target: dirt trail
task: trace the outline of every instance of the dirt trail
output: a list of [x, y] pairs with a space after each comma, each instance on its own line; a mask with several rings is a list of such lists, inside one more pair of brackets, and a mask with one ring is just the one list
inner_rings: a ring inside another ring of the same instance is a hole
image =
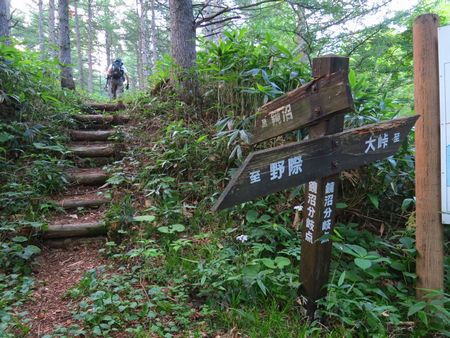
[[52, 333], [58, 326], [70, 326], [73, 322], [70, 311], [70, 307], [73, 302], [66, 295], [67, 291], [79, 282], [86, 271], [98, 268], [106, 263], [97, 251], [104, 242], [100, 239], [94, 240], [90, 240], [85, 243], [78, 241], [64, 248], [52, 248], [46, 246], [42, 248], [42, 253], [35, 261], [33, 266], [35, 282], [35, 290], [30, 298], [30, 302], [25, 305], [25, 311], [29, 312], [30, 323], [28, 324], [31, 329], [30, 334], [31, 337], [42, 337], [43, 335]]
[[[33, 263], [33, 276], [35, 280], [34, 291], [23, 309], [17, 311], [28, 311], [30, 332], [27, 337], [41, 337], [46, 334], [52, 334], [57, 327], [68, 327], [75, 322], [71, 315], [72, 301], [67, 295], [68, 290], [80, 282], [85, 272], [107, 264], [98, 251], [106, 240], [106, 237], [91, 237], [94, 233], [105, 235], [106, 230], [102, 221], [110, 199], [103, 198], [105, 190], [104, 185], [108, 175], [102, 168], [102, 164], [97, 163], [96, 167], [85, 168], [83, 164], [86, 161], [95, 165], [98, 159], [107, 156], [108, 163], [121, 157], [120, 148], [118, 142], [109, 141], [109, 137], [117, 133], [114, 125], [126, 123], [129, 119], [125, 116], [119, 115], [114, 116], [99, 114], [73, 116], [80, 122], [79, 129], [68, 131], [72, 141], [67, 147], [72, 150], [73, 159], [79, 168], [74, 168], [68, 173], [71, 184], [64, 193], [53, 197], [54, 202], [60, 205], [66, 211], [57, 213], [48, 219], [48, 228], [43, 234], [43, 238], [52, 238], [41, 246], [42, 252]], [[124, 109], [124, 104], [118, 105], [104, 105], [98, 106], [103, 110], [115, 110]], [[98, 172], [102, 174], [100, 178], [93, 180], [89, 172]], [[85, 142], [82, 151], [73, 145], [81, 141]], [[106, 154], [102, 151], [104, 145], [110, 145], [111, 151]], [[99, 223], [95, 232], [88, 225], [94, 223]], [[98, 109], [97, 105], [92, 107], [93, 110]], [[88, 238], [75, 237], [80, 235]], [[92, 201], [86, 205], [86, 201]]]

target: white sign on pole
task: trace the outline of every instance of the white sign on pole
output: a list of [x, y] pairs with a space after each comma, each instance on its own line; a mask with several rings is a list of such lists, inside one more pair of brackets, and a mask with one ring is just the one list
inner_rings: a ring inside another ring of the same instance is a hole
[[446, 224], [450, 224], [450, 26], [445, 26], [438, 29], [439, 72], [440, 104], [440, 126], [441, 148], [441, 194], [442, 216], [442, 223]]

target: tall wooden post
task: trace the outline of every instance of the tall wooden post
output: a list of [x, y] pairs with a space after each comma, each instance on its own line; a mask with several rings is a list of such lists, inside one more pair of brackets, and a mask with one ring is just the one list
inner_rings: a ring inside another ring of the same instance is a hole
[[438, 290], [443, 288], [443, 227], [441, 222], [440, 185], [440, 149], [439, 81], [438, 58], [438, 16], [433, 14], [424, 14], [415, 19], [413, 28], [414, 82], [415, 111], [422, 116], [416, 123], [416, 135], [415, 139], [416, 153], [416, 246], [418, 254], [416, 263], [417, 281], [417, 295], [420, 299], [427, 293], [426, 289]]
[[[338, 184], [338, 175], [317, 179], [305, 185], [305, 200], [303, 212], [303, 230], [301, 242], [300, 283], [301, 281], [300, 293], [306, 300], [306, 307], [308, 318], [313, 319], [317, 307], [317, 300], [326, 296], [327, 291], [325, 285], [328, 281], [332, 245], [331, 240], [325, 236], [331, 233], [334, 225], [336, 192]], [[349, 59], [345, 57], [331, 56], [324, 56], [313, 60], [313, 77], [318, 77], [336, 72], [341, 70], [348, 73], [349, 65]], [[317, 138], [324, 135], [337, 133], [343, 130], [344, 120], [344, 113], [309, 128], [310, 138]], [[319, 105], [313, 109], [319, 115], [321, 107]], [[339, 168], [339, 163], [332, 163], [334, 167]]]

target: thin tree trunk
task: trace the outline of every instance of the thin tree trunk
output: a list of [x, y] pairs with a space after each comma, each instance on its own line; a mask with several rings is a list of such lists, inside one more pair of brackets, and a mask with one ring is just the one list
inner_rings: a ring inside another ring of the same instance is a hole
[[88, 0], [88, 20], [87, 24], [88, 36], [88, 92], [91, 93], [93, 92], [93, 38], [92, 19], [93, 15], [92, 10], [92, 0]]
[[146, 86], [147, 82], [148, 74], [148, 54], [147, 31], [147, 27], [146, 18], [147, 10], [146, 1], [142, 0], [138, 0], [138, 6], [140, 7], [139, 26], [140, 28], [139, 33], [140, 35], [139, 39], [141, 42], [141, 46], [142, 48], [141, 53], [142, 75], [142, 90], [144, 90]]
[[57, 56], [57, 45], [55, 29], [55, 1], [53, 0], [49, 0], [48, 21], [48, 36], [49, 50], [49, 54], [52, 59], [55, 59]]
[[43, 0], [39, 0], [38, 3], [38, 34], [39, 48], [41, 55], [41, 59], [45, 59], [45, 41], [43, 23], [44, 10], [43, 7]]
[[142, 29], [141, 15], [139, 9], [139, 1], [141, 0], [136, 0], [136, 14], [138, 18], [138, 49], [137, 66], [139, 83], [139, 87], [142, 91], [144, 88], [144, 70], [143, 72], [144, 67], [142, 55], [143, 53], [143, 47], [144, 43], [142, 39], [142, 33], [143, 27]]
[[81, 46], [81, 41], [80, 26], [79, 21], [78, 6], [79, 0], [74, 0], [75, 18], [76, 43], [77, 54], [78, 64], [78, 73], [80, 85], [81, 89], [84, 89], [84, 79], [83, 62], [83, 58]]
[[60, 45], [59, 57], [61, 72], [61, 84], [62, 88], [75, 89], [75, 84], [73, 79], [73, 75], [71, 66], [70, 66], [72, 62], [71, 57], [70, 41], [69, 18], [69, 7], [68, 0], [59, 0], [58, 12], [59, 16]]
[[141, 62], [142, 60], [140, 55], [141, 51], [141, 43], [140, 39], [138, 39], [136, 48], [137, 48], [137, 71], [137, 84], [140, 90], [141, 89], [142, 89], [143, 84], [143, 80], [142, 63]]
[[112, 41], [111, 33], [108, 27], [105, 31], [105, 47], [107, 64], [108, 66], [111, 65], [112, 61], [111, 47]]
[[175, 62], [179, 69], [174, 69], [171, 78], [171, 83], [175, 82], [175, 75], [178, 75], [178, 85], [180, 85], [180, 94], [182, 99], [189, 103], [195, 100], [198, 96], [198, 86], [197, 79], [194, 72], [194, 68], [196, 59], [196, 50], [195, 48], [196, 34], [193, 15], [192, 0], [169, 0], [171, 28], [171, 54]]
[[151, 62], [152, 68], [155, 68], [157, 57], [157, 38], [156, 23], [155, 4], [155, 0], [151, 0], [151, 47], [152, 45], [151, 53], [152, 57], [151, 58]]
[[6, 38], [5, 42], [9, 43], [8, 39], [10, 36], [10, 0], [0, 0], [0, 38]]

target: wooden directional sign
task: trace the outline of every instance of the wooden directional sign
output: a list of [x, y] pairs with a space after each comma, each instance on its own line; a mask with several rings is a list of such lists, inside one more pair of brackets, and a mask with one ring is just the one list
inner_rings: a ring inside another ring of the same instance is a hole
[[281, 97], [262, 106], [257, 113], [256, 119], [250, 133], [251, 134], [250, 143], [254, 144], [269, 139], [314, 123], [339, 113], [343, 113], [349, 111], [353, 108], [353, 102], [348, 82], [347, 72], [339, 71], [338, 72], [320, 77], [305, 85], [292, 91]]
[[314, 139], [259, 151], [250, 154], [229, 183], [213, 208], [213, 211], [219, 210], [263, 196], [302, 184], [320, 177], [325, 177], [379, 160], [394, 154], [405, 139], [418, 117], [413, 116], [365, 126]]

